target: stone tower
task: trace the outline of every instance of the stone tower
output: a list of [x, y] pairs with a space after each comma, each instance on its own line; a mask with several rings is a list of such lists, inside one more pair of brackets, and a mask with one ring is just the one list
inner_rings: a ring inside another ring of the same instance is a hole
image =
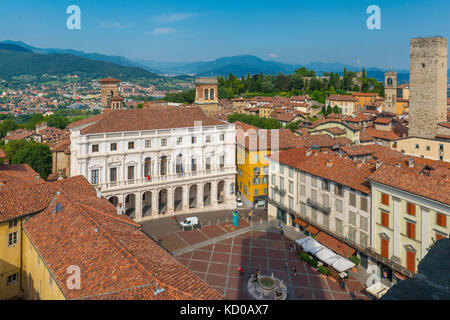
[[391, 67], [390, 71], [385, 73], [385, 97], [384, 106], [383, 110], [389, 112], [396, 114], [397, 92], [397, 73], [392, 71]]
[[196, 78], [195, 85], [195, 104], [198, 104], [206, 115], [214, 117], [218, 115], [218, 82], [216, 77], [200, 77]]
[[438, 128], [438, 123], [447, 122], [447, 39], [440, 37], [433, 37], [431, 38], [413, 38], [410, 42], [410, 99], [409, 122], [409, 137], [435, 138]]
[[119, 96], [119, 85], [122, 81], [117, 79], [111, 78], [100, 79], [99, 81], [101, 85], [101, 106], [107, 108], [111, 108], [112, 106], [111, 101], [113, 97]]

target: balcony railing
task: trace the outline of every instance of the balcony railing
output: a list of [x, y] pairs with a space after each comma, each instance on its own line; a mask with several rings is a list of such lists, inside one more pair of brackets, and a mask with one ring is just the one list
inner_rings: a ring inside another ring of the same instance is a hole
[[168, 174], [166, 175], [150, 176], [150, 179], [147, 177], [140, 178], [132, 180], [125, 180], [121, 181], [109, 182], [101, 184], [97, 184], [96, 186], [101, 186], [102, 191], [107, 191], [113, 188], [120, 188], [130, 186], [140, 187], [142, 186], [161, 183], [165, 183], [188, 180], [194, 178], [206, 177], [216, 175], [231, 174], [236, 174], [236, 167], [230, 167], [228, 168], [221, 168], [191, 172], [186, 172], [182, 174], [178, 173]]
[[307, 200], [307, 204], [312, 207], [325, 213], [328, 215], [331, 213], [331, 208], [329, 207], [327, 207], [320, 203], [309, 198]]
[[275, 206], [279, 207], [289, 213], [293, 214], [297, 217], [301, 219], [322, 231], [323, 231], [353, 248], [358, 251], [368, 256], [373, 258], [394, 270], [399, 272], [404, 275], [408, 276], [410, 278], [414, 278], [415, 274], [401, 265], [386, 258], [379, 254], [372, 248], [367, 247], [363, 247], [359, 244], [355, 243], [344, 236], [339, 234], [325, 226], [321, 225], [316, 222], [314, 222], [309, 218], [305, 216], [300, 214], [294, 210], [286, 207], [278, 202], [274, 201], [273, 199], [269, 199], [269, 203]]

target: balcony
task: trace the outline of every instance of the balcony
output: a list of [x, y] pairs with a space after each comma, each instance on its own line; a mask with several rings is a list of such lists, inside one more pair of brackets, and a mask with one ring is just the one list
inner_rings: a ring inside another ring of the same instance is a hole
[[202, 178], [208, 178], [213, 176], [234, 175], [236, 174], [236, 167], [230, 167], [228, 168], [219, 168], [215, 169], [205, 170], [190, 172], [186, 172], [183, 174], [175, 173], [164, 175], [150, 176], [150, 180], [148, 177], [140, 178], [132, 180], [126, 180], [103, 183], [104, 184], [98, 184], [95, 186], [100, 186], [102, 191], [110, 191], [114, 189], [118, 189], [127, 187], [132, 186], [136, 188], [145, 186], [150, 185], [155, 185], [163, 183], [181, 182], [193, 179]]
[[309, 198], [307, 200], [307, 204], [311, 207], [316, 209], [328, 215], [331, 213], [331, 208], [329, 207], [327, 207], [320, 203]]
[[281, 189], [277, 186], [274, 186], [273, 188], [275, 192], [279, 194], [283, 197], [286, 196], [286, 191], [285, 189]]

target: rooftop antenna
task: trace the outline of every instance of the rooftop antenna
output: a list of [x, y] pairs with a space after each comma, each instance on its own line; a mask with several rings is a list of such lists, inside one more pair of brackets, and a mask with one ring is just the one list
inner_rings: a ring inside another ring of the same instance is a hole
[[97, 234], [98, 233], [99, 227], [98, 223], [96, 227], [94, 230]]
[[58, 202], [55, 207], [55, 209], [53, 209], [50, 213], [62, 212], [63, 210], [63, 209], [62, 205]]

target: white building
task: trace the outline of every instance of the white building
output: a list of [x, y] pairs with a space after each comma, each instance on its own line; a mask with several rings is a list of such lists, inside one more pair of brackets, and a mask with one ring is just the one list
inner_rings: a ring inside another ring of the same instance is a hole
[[234, 125], [207, 117], [198, 107], [151, 107], [138, 110], [127, 110], [109, 111], [103, 116], [95, 118], [97, 122], [83, 123], [71, 129], [71, 151], [70, 170], [71, 176], [83, 175], [109, 200], [137, 221], [157, 218], [165, 214], [178, 214], [203, 211], [210, 211], [235, 208], [235, 177], [236, 173], [235, 158], [235, 129]]

